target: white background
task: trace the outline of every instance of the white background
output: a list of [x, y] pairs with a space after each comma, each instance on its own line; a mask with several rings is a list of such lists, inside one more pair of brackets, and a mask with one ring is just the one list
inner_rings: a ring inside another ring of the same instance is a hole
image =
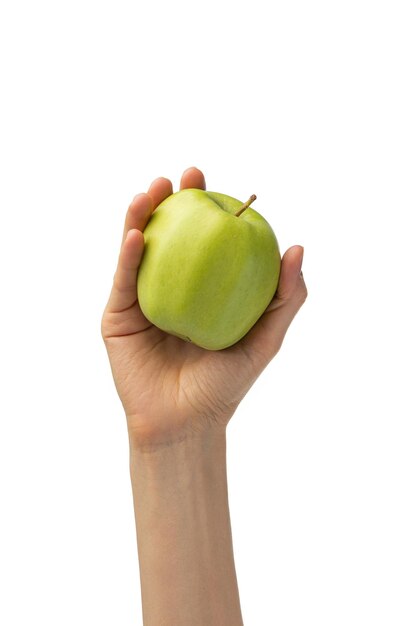
[[240, 406], [228, 430], [230, 500], [237, 568], [245, 626], [417, 625], [418, 621], [418, 521], [417, 290], [416, 233], [418, 152], [417, 21], [416, 2], [380, 0], [255, 2], [96, 2], [89, 0], [67, 2], [2, 0], [0, 12], [1, 106], [0, 133], [1, 400], [0, 445], [0, 622], [6, 626], [37, 624], [44, 626], [135, 625], [141, 623], [139, 581], [124, 415], [115, 391], [100, 334], [100, 319], [113, 276], [125, 210], [132, 197], [160, 174], [171, 178], [177, 187], [183, 169], [194, 164], [205, 172], [209, 188], [244, 199], [256, 192], [258, 210], [272, 223], [283, 251], [292, 244], [305, 245], [304, 273], [311, 295], [288, 333], [284, 346]]

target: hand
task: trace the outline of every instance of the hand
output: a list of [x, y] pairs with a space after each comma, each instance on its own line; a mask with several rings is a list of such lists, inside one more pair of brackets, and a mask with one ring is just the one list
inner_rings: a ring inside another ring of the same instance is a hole
[[[135, 196], [127, 212], [121, 249], [112, 289], [102, 320], [102, 334], [108, 353], [115, 383], [126, 414], [131, 443], [141, 448], [165, 445], [209, 430], [224, 431], [229, 420], [242, 399], [264, 368], [279, 350], [289, 325], [306, 298], [307, 292], [301, 272], [303, 250], [302, 246], [292, 246], [283, 256], [278, 290], [265, 312], [253, 328], [237, 344], [220, 351], [209, 351], [161, 331], [147, 320], [140, 309], [137, 297], [137, 274], [144, 248], [143, 231], [154, 209], [173, 192], [172, 182], [164, 178], [158, 178], [151, 185], [148, 192]], [[182, 176], [180, 188], [205, 188], [205, 178], [197, 168], [189, 168]]]

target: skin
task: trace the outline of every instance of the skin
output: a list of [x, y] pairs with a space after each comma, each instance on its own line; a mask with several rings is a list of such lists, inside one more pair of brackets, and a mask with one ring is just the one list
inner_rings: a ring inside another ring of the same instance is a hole
[[[279, 350], [289, 325], [306, 298], [307, 292], [301, 269], [304, 248], [292, 245], [283, 255], [278, 290], [264, 314], [246, 336], [235, 345], [218, 352], [209, 351], [158, 330], [144, 316], [137, 301], [137, 276], [144, 246], [143, 231], [152, 212], [164, 199], [173, 193], [172, 183], [164, 178], [157, 178], [147, 192], [135, 196], [127, 211], [118, 263], [109, 299], [102, 318], [102, 334], [107, 350], [115, 384], [126, 414], [130, 447], [130, 465], [138, 543], [144, 626], [151, 626], [233, 626], [243, 624], [234, 565], [227, 493], [226, 458], [226, 426], [240, 402], [262, 371]], [[197, 168], [190, 168], [182, 175], [180, 188], [205, 188], [205, 177]]]

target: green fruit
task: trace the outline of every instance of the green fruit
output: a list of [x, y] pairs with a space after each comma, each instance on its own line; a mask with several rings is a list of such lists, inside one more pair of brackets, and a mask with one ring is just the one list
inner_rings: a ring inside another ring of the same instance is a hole
[[144, 232], [145, 248], [138, 275], [138, 297], [141, 308], [147, 319], [161, 329], [209, 350], [219, 350], [235, 344], [247, 333], [263, 313], [273, 297], [277, 287], [280, 268], [280, 253], [275, 235], [267, 221], [249, 206], [255, 195], [245, 204], [227, 195], [195, 189], [186, 189], [173, 194], [163, 201], [154, 212]]

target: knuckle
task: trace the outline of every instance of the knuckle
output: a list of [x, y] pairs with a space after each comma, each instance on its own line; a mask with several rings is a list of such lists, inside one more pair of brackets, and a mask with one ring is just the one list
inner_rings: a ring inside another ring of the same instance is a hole
[[103, 314], [101, 319], [101, 323], [100, 327], [102, 340], [106, 343], [107, 340], [111, 334], [111, 323], [109, 319], [109, 315], [107, 310], [105, 310]]
[[308, 296], [308, 291], [303, 276], [302, 272], [299, 280], [297, 294], [298, 292], [298, 297], [300, 300], [302, 305], [304, 303]]
[[106, 320], [104, 315], [101, 321], [101, 326], [100, 328], [101, 332], [101, 336], [104, 341], [106, 341], [107, 336], [108, 332]]
[[308, 292], [307, 288], [305, 284], [304, 283], [301, 289], [301, 297], [302, 303], [305, 302], [308, 296]]

